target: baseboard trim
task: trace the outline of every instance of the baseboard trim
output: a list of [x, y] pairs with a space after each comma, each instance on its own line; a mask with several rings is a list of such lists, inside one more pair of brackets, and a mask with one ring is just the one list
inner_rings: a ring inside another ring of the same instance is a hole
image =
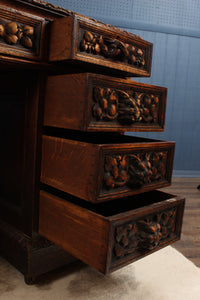
[[200, 171], [190, 170], [174, 170], [172, 176], [175, 177], [187, 177], [196, 178], [200, 178]]

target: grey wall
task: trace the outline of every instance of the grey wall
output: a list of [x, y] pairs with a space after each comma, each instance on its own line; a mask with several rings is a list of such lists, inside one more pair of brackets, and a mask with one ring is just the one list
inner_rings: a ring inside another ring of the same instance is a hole
[[138, 81], [168, 87], [168, 96], [166, 118], [166, 125], [164, 133], [141, 133], [138, 135], [149, 137], [176, 141], [176, 148], [174, 166], [174, 174], [182, 176], [200, 176], [200, 100], [200, 4], [200, 0], [55, 0], [51, 0], [52, 3], [117, 26], [139, 35], [154, 44], [153, 56], [152, 73], [150, 78], [135, 79]]

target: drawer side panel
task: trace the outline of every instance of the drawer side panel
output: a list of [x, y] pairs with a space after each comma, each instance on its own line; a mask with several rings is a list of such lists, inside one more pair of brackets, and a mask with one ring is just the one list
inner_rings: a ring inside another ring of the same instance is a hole
[[83, 130], [85, 127], [85, 123], [84, 116], [87, 109], [88, 104], [87, 93], [88, 88], [87, 85], [87, 75], [82, 75], [78, 76], [74, 74], [69, 75], [71, 76], [66, 75], [54, 76], [49, 76], [47, 80], [46, 89], [45, 99], [44, 120], [44, 126], [50, 126], [71, 129]]
[[42, 152], [41, 175], [41, 182], [51, 186], [62, 191], [69, 193], [78, 197], [89, 201], [93, 201], [97, 196], [97, 181], [96, 170], [99, 164], [99, 153], [97, 148], [87, 144], [88, 143], [82, 143], [75, 141], [52, 137], [43, 135]]
[[109, 224], [102, 218], [92, 214], [88, 211], [74, 205], [59, 198], [41, 191], [40, 194], [40, 206], [39, 229], [39, 233], [71, 254], [79, 259], [104, 273], [106, 266], [109, 228]]
[[51, 32], [50, 38], [49, 59], [51, 61], [60, 61], [72, 58], [73, 44], [72, 45], [73, 35], [73, 18], [70, 16], [53, 21], [51, 24], [50, 32]]

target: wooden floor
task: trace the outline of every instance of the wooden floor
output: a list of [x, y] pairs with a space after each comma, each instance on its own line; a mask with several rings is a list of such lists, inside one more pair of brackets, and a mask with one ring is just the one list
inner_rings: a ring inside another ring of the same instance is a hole
[[197, 186], [200, 185], [200, 178], [173, 178], [171, 186], [167, 188], [161, 189], [163, 190], [177, 195], [181, 195], [185, 197], [186, 201], [185, 211], [183, 221], [183, 226], [181, 240], [173, 244], [174, 249], [175, 248], [199, 267], [200, 267], [200, 190], [197, 189]]

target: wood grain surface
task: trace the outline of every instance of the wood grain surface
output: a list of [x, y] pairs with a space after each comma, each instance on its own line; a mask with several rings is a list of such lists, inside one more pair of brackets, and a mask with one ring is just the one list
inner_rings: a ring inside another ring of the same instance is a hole
[[91, 202], [106, 201], [152, 190], [169, 185], [171, 181], [174, 147], [174, 142], [167, 142], [143, 139], [130, 136], [110, 136], [109, 141], [105, 138], [101, 138], [97, 133], [88, 136], [82, 133], [83, 141], [43, 135], [41, 171], [41, 182], [72, 195]]
[[70, 16], [56, 20], [51, 25], [50, 42], [49, 57], [49, 61], [54, 62], [73, 62], [75, 65], [77, 62], [83, 66], [86, 65], [87, 69], [92, 68], [93, 72], [97, 72], [97, 70], [107, 73], [111, 71], [115, 76], [144, 76], [149, 77], [151, 72], [152, 50], [152, 44], [133, 34], [124, 32], [104, 24], [95, 20], [86, 18], [77, 14], [72, 15], [74, 16]]
[[197, 188], [200, 183], [200, 178], [172, 178], [172, 186], [167, 188], [162, 189], [163, 191], [172, 193], [177, 195], [184, 196], [186, 200], [185, 205], [185, 209], [183, 221], [182, 233], [181, 240], [174, 244], [174, 247], [199, 267], [200, 267], [200, 192]]
[[110, 76], [105, 76], [97, 74], [87, 73], [81, 73], [77, 74], [67, 74], [48, 77], [47, 81], [45, 97], [44, 125], [76, 130], [91, 131], [119, 131], [123, 132], [130, 131], [163, 131], [165, 122], [165, 112], [167, 92], [166, 88], [157, 86], [139, 83], [133, 80], [115, 78]]
[[40, 195], [40, 204], [39, 233], [74, 256], [105, 274], [113, 271], [176, 241], [180, 238], [181, 229], [184, 204], [184, 199], [180, 197], [155, 191], [137, 196], [127, 198], [115, 201], [115, 205], [109, 202], [98, 206], [90, 204], [70, 196], [69, 194], [59, 193], [59, 197], [57, 197], [57, 191], [54, 195], [41, 190]]

